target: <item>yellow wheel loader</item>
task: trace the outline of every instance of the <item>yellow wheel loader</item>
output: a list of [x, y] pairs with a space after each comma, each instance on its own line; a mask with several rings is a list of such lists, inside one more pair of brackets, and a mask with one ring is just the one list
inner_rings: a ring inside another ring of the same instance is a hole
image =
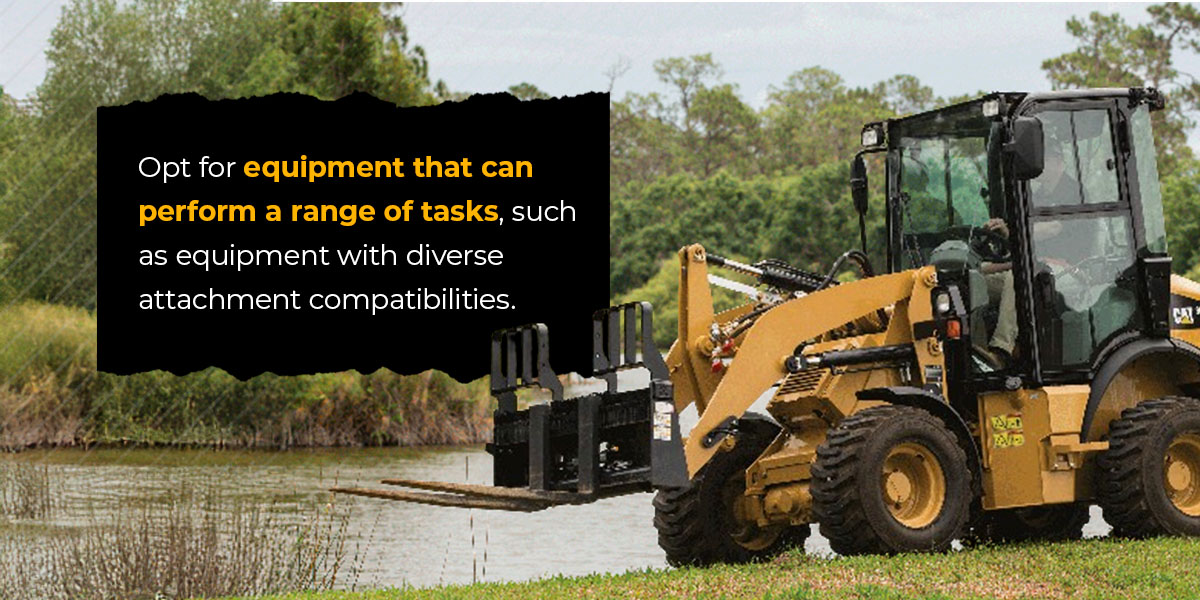
[[[650, 305], [643, 303], [609, 308], [594, 315], [594, 376], [605, 381], [608, 390], [568, 399], [549, 364], [548, 332], [540, 324], [498, 332], [493, 336], [492, 389], [498, 401], [493, 443], [495, 487], [389, 479], [405, 489], [339, 489], [348, 493], [441, 505], [529, 511], [654, 489], [655, 525], [670, 564], [753, 561], [804, 541], [814, 523], [840, 554], [945, 551], [955, 542], [1078, 538], [1094, 503], [1120, 536], [1200, 535], [1200, 285], [1171, 274], [1149, 114], [1164, 107], [1161, 94], [1150, 88], [992, 94], [934, 111], [868, 124], [851, 165], [851, 197], [860, 216], [868, 211], [865, 154], [880, 153], [885, 166], [886, 262], [877, 272], [866, 256], [866, 230], [860, 217], [862, 249], [849, 250], [822, 276], [771, 259], [745, 265], [693, 245], [679, 250], [679, 336], [664, 360], [653, 345]], [[745, 292], [747, 304], [721, 313], [713, 310], [711, 284]], [[551, 401], [519, 409], [514, 391], [528, 385], [550, 389]], [[616, 373], [629, 367], [648, 370], [649, 388], [620, 390]], [[753, 276], [756, 286], [716, 275], [717, 269]], [[683, 435], [679, 417], [694, 408], [696, 423]], [[838, 281], [853, 264], [861, 274], [855, 281]], [[762, 397], [766, 414], [746, 412]]]

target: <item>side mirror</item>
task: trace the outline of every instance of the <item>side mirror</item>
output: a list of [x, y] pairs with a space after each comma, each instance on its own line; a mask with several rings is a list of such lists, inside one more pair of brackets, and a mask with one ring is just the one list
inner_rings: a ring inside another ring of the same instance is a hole
[[865, 162], [861, 154], [855, 156], [851, 164], [850, 180], [853, 203], [856, 211], [861, 215], [865, 215], [868, 208], [868, 180]]
[[1005, 145], [1005, 150], [1012, 155], [1012, 163], [1015, 179], [1020, 180], [1029, 180], [1037, 177], [1042, 173], [1044, 166], [1044, 141], [1042, 124], [1040, 120], [1032, 116], [1025, 116], [1014, 119], [1012, 127], [1012, 140]]

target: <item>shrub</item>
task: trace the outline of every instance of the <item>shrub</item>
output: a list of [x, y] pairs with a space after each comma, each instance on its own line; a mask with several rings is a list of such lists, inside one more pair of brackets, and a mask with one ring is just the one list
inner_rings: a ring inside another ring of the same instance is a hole
[[435, 370], [407, 377], [385, 370], [365, 375], [354, 371], [300, 376], [261, 375], [242, 382], [220, 369], [212, 368], [181, 376], [157, 370], [123, 377], [96, 371], [96, 316], [93, 310], [28, 302], [0, 310], [0, 448], [115, 441], [157, 444], [190, 444], [285, 447], [338, 445], [445, 444], [483, 441], [488, 428], [490, 398], [483, 380], [462, 384]]

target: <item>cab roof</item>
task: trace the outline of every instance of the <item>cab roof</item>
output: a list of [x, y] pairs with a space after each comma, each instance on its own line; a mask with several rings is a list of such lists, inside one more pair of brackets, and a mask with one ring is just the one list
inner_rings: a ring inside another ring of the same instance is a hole
[[1103, 88], [1072, 89], [1034, 92], [1003, 92], [997, 91], [965, 101], [952, 104], [927, 111], [887, 120], [891, 123], [898, 123], [965, 106], [978, 103], [995, 98], [1000, 98], [1003, 104], [1011, 109], [1020, 108], [1030, 103], [1050, 101], [1134, 97], [1139, 98], [1158, 97], [1158, 105], [1152, 104], [1152, 109], [1161, 108], [1161, 95], [1153, 88], [1124, 88], [1111, 87]]

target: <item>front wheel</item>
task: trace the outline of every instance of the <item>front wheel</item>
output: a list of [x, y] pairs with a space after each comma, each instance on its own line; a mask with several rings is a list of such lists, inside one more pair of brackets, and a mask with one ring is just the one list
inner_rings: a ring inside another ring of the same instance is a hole
[[905, 406], [880, 406], [864, 410], [844, 420], [830, 432], [825, 443], [818, 448], [816, 461], [812, 468], [812, 491], [815, 515], [820, 524], [820, 530], [837, 553], [845, 555], [947, 550], [964, 529], [973, 500], [971, 478], [964, 451], [944, 423], [926, 411]]
[[753, 416], [739, 419], [734, 449], [716, 454], [688, 485], [682, 488], [659, 490], [654, 499], [655, 515], [654, 520], [660, 547], [665, 551], [668, 563], [673, 566], [703, 566], [715, 563], [744, 563], [769, 558], [791, 547], [802, 546], [811, 531], [808, 526], [762, 528], [742, 517], [742, 506], [746, 470], [770, 444], [779, 431], [775, 423]]
[[1099, 478], [1098, 502], [1102, 507], [1105, 519], [1113, 528], [1116, 535], [1139, 538], [1165, 534], [1172, 535], [1200, 536], [1200, 401], [1191, 398], [1167, 397], [1143, 402], [1126, 410], [1110, 425], [1109, 448], [1098, 458]]

